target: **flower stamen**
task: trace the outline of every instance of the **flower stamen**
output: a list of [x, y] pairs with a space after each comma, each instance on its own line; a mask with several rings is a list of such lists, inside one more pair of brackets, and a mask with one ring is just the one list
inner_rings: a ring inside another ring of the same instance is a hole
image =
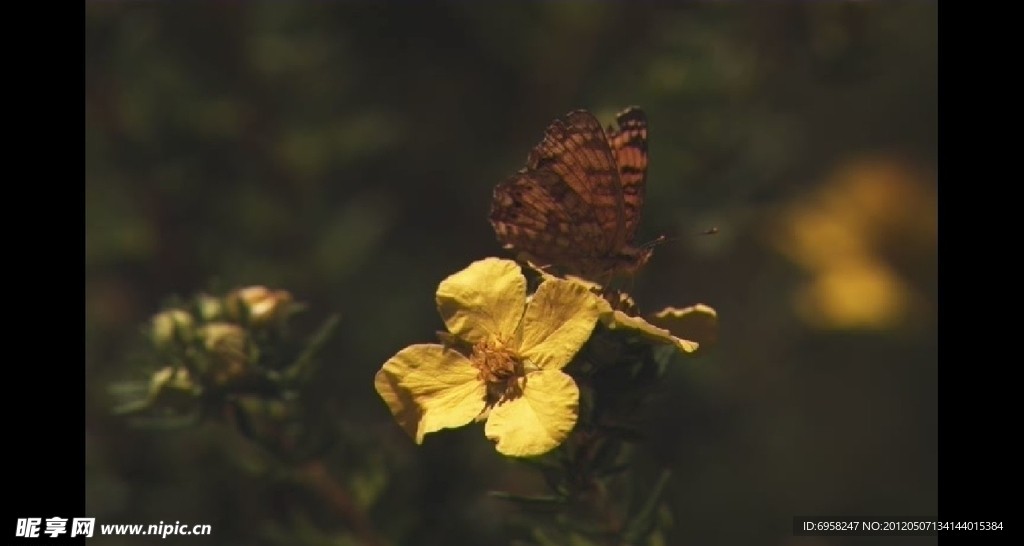
[[[520, 397], [523, 393], [523, 387], [525, 383], [525, 372], [522, 358], [505, 344], [498, 341], [488, 340], [474, 345], [470, 360], [479, 371], [478, 378], [487, 385], [487, 406], [494, 406]], [[519, 378], [523, 379], [522, 385]]]

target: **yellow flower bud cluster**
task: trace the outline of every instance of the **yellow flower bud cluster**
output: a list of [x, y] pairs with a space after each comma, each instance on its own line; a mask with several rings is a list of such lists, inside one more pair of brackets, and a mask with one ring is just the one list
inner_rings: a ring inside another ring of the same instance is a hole
[[152, 317], [149, 326], [149, 338], [163, 366], [149, 378], [148, 404], [172, 410], [180, 410], [197, 402], [204, 392], [230, 390], [232, 386], [249, 378], [261, 355], [256, 340], [265, 338], [264, 332], [281, 327], [296, 308], [292, 295], [285, 290], [273, 290], [263, 286], [249, 286], [233, 290], [222, 296], [200, 294], [186, 305], [178, 305], [164, 310]]

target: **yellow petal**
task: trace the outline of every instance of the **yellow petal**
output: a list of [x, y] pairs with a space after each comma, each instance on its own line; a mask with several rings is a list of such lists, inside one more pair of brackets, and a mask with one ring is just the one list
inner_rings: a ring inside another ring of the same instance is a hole
[[526, 281], [519, 266], [513, 261], [494, 258], [488, 258], [473, 263], [461, 271], [450, 276], [440, 283], [436, 295], [437, 306], [444, 321], [451, 333], [471, 343], [476, 343], [491, 339], [509, 341], [514, 334], [522, 318], [526, 295]]
[[560, 369], [567, 365], [591, 335], [599, 314], [597, 297], [581, 284], [565, 280], [549, 278], [543, 281], [527, 306], [523, 320], [522, 340], [519, 349], [519, 354], [538, 367], [546, 369]]
[[493, 408], [485, 426], [485, 434], [489, 439], [497, 441], [497, 450], [504, 455], [523, 457], [541, 455], [558, 446], [567, 438], [578, 420], [579, 390], [572, 378], [558, 370], [543, 370], [527, 375], [522, 397]]
[[650, 322], [657, 326], [668, 330], [675, 336], [695, 341], [705, 350], [717, 340], [717, 312], [712, 308], [702, 303], [683, 308], [668, 307], [651, 317]]
[[678, 349], [685, 353], [691, 353], [697, 350], [700, 345], [696, 342], [673, 336], [671, 332], [653, 325], [638, 316], [631, 316], [619, 310], [613, 311], [607, 301], [601, 300], [600, 304], [601, 310], [601, 321], [610, 329], [626, 329], [634, 331], [653, 341], [675, 345]]
[[459, 427], [472, 421], [485, 407], [486, 386], [476, 377], [478, 372], [466, 358], [457, 352], [438, 345], [420, 344], [405, 348], [385, 363], [375, 378], [375, 388], [387, 405], [401, 427], [414, 438], [417, 443], [421, 443], [425, 434], [445, 428]]

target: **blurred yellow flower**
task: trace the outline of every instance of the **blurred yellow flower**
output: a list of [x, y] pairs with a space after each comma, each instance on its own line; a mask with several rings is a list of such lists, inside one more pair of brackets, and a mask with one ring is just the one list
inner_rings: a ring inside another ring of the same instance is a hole
[[778, 226], [770, 230], [773, 244], [784, 254], [811, 274], [809, 280], [794, 294], [793, 305], [799, 316], [807, 323], [816, 327], [842, 329], [887, 329], [904, 323], [915, 309], [926, 302], [898, 265], [932, 268], [937, 238], [937, 199], [933, 180], [923, 172], [893, 158], [879, 157], [861, 157], [838, 166], [819, 190], [800, 199], [784, 209]]
[[437, 306], [451, 336], [473, 348], [463, 351], [434, 343], [408, 346], [386, 362], [375, 378], [375, 388], [402, 427], [420, 444], [427, 433], [460, 426], [486, 417], [485, 433], [500, 453], [511, 456], [538, 456], [558, 446], [570, 433], [578, 418], [579, 390], [572, 378], [561, 371], [590, 337], [599, 315], [598, 298], [578, 283], [546, 277], [531, 298], [527, 298], [525, 277], [514, 261], [490, 258], [476, 262], [441, 282], [436, 293]]

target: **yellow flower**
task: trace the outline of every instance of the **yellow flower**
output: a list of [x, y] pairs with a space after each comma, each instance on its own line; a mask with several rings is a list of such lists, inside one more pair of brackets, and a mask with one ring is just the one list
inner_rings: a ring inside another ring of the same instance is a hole
[[602, 308], [601, 320], [610, 330], [623, 329], [633, 330], [646, 338], [655, 342], [673, 345], [683, 353], [692, 353], [698, 350], [699, 343], [673, 335], [672, 331], [656, 326], [640, 316], [631, 316], [620, 310], [612, 310], [609, 304]]
[[[601, 323], [611, 330], [625, 329], [631, 330], [656, 343], [671, 344], [685, 354], [695, 353], [704, 343], [710, 345], [715, 339], [717, 331], [717, 312], [712, 308], [703, 304], [682, 308], [669, 307], [651, 316], [647, 319], [629, 312], [635, 312], [635, 305], [630, 296], [622, 292], [611, 291], [610, 295], [616, 302], [615, 306], [603, 297], [598, 299]], [[570, 281], [583, 285], [593, 293], [610, 293], [599, 284], [577, 277], [569, 277]], [[544, 278], [556, 278], [545, 273]]]
[[714, 344], [717, 340], [717, 312], [712, 308], [704, 304], [696, 304], [685, 308], [668, 307], [650, 317], [650, 321], [654, 326], [662, 328], [668, 331], [673, 335], [698, 343], [701, 350]]
[[407, 347], [388, 360], [375, 377], [375, 388], [402, 427], [420, 444], [427, 433], [462, 426], [480, 418], [486, 418], [485, 433], [502, 455], [535, 457], [556, 447], [571, 433], [578, 416], [579, 390], [572, 378], [561, 371], [590, 337], [599, 315], [596, 297], [580, 284], [558, 279], [545, 279], [528, 302], [525, 278], [516, 262], [488, 257], [441, 281], [436, 294], [437, 307], [451, 335], [472, 348], [464, 351], [438, 344], [421, 344]]

